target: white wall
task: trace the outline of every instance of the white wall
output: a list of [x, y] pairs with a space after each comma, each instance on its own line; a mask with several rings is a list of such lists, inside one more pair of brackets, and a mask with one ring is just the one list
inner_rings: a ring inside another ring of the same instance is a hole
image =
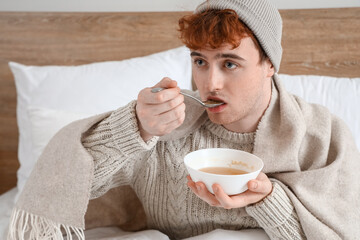
[[[86, 11], [122, 12], [125, 11], [192, 11], [202, 0], [0, 0], [0, 11]], [[320, 8], [347, 7], [360, 7], [360, 0], [270, 0], [280, 9]]]

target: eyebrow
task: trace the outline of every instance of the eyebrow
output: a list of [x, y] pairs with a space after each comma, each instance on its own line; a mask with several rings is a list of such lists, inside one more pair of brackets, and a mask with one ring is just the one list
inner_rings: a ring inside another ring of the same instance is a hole
[[[239, 60], [243, 61], [247, 61], [245, 59], [235, 54], [228, 53], [224, 53], [220, 54], [220, 53], [215, 56], [216, 59], [223, 58], [230, 58]], [[192, 57], [197, 56], [202, 57], [206, 59], [208, 58], [202, 54], [198, 52], [192, 51], [194, 52], [191, 52], [190, 56]]]

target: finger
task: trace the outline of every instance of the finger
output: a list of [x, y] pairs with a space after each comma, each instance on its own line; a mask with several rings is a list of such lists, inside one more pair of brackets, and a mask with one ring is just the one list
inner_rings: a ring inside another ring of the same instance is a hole
[[187, 177], [188, 183], [187, 181], [187, 186], [198, 196], [197, 190], [198, 191], [196, 184], [191, 178], [189, 174]]
[[188, 175], [187, 178], [188, 182], [187, 184], [197, 196], [208, 203], [209, 205], [214, 206], [219, 206], [219, 202], [214, 197], [207, 189], [205, 184], [201, 182], [199, 182], [195, 183], [192, 179], [190, 175]]
[[177, 106], [173, 109], [170, 110], [170, 111], [163, 113], [159, 115], [159, 121], [165, 123], [163, 124], [168, 124], [174, 121], [179, 119], [183, 119], [185, 115], [185, 109], [186, 107], [184, 103], [181, 103], [181, 104]]
[[175, 129], [179, 127], [184, 122], [185, 116], [186, 115], [182, 116], [182, 117], [175, 120], [169, 123], [160, 125], [158, 129], [157, 136], [162, 136], [170, 133]]
[[247, 206], [247, 205], [256, 203], [264, 199], [265, 195], [261, 193], [258, 193], [248, 190], [238, 195], [231, 196], [232, 199], [234, 204], [234, 208], [238, 208]]
[[163, 79], [154, 86], [152, 87], [154, 88], [158, 87], [165, 88], [173, 88], [177, 87], [177, 82], [168, 77], [164, 77]]
[[155, 93], [151, 92], [151, 88], [146, 88], [141, 91], [138, 97], [138, 100], [146, 104], [161, 104], [166, 102], [176, 97], [180, 94], [180, 88], [176, 87], [172, 88], [167, 88], [159, 92]]
[[201, 182], [196, 182], [196, 190], [195, 194], [210, 205], [211, 206], [220, 206], [220, 204], [219, 202], [213, 194], [209, 192], [205, 184]]
[[187, 177], [188, 180], [187, 185], [190, 189], [193, 189], [191, 190], [195, 193], [197, 191], [196, 187], [195, 182], [194, 183], [189, 175]]
[[[152, 93], [152, 96], [155, 96], [156, 100], [160, 101], [161, 102], [165, 102], [171, 99], [173, 97], [171, 97], [174, 91], [166, 91], [172, 89], [176, 89], [176, 92], [174, 93], [180, 92], [180, 88], [177, 87], [177, 82], [167, 77], [164, 77], [163, 79], [150, 89], [150, 92], [152, 88], [163, 88], [165, 89], [157, 93]], [[155, 103], [156, 105], [156, 102]]]
[[219, 184], [213, 184], [212, 189], [213, 187], [214, 194], [217, 200], [223, 208], [228, 209], [234, 208], [234, 204], [233, 201], [229, 195], [227, 195]]
[[250, 180], [247, 184], [249, 190], [253, 192], [266, 194], [266, 195], [270, 193], [272, 190], [272, 183], [264, 173], [260, 172], [259, 176], [255, 179], [254, 180]]
[[182, 103], [174, 109], [165, 113], [158, 115], [153, 115], [152, 109], [156, 109], [153, 107], [137, 107], [137, 114], [138, 118], [144, 129], [151, 134], [155, 136], [162, 136], [170, 133], [184, 122], [185, 118], [185, 109], [186, 107], [184, 103]]
[[180, 94], [179, 93], [176, 97], [168, 101], [161, 104], [153, 105], [148, 105], [148, 106], [153, 108], [151, 110], [154, 115], [159, 115], [172, 110], [174, 109], [183, 103], [184, 103], [184, 96]]
[[217, 199], [222, 207], [226, 209], [237, 208], [245, 207], [246, 206], [260, 201], [266, 196], [262, 193], [253, 192], [249, 190], [237, 195], [228, 196], [223, 190], [220, 185], [214, 183], [213, 188], [216, 199]]
[[179, 118], [171, 122], [166, 124], [166, 134], [170, 133], [171, 132], [175, 129], [182, 125], [185, 119], [185, 114], [183, 115]]

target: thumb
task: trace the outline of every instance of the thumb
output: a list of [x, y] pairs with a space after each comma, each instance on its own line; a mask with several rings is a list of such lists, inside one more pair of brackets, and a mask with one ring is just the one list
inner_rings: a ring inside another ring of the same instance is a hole
[[265, 193], [267, 194], [271, 192], [272, 190], [272, 183], [269, 181], [265, 181], [254, 179], [255, 180], [250, 180], [247, 185], [248, 185], [248, 189], [253, 192], [260, 193]]
[[173, 88], [177, 87], [177, 83], [176, 81], [171, 79], [167, 77], [164, 77], [164, 78], [153, 87], [156, 88], [154, 87], [169, 88]]

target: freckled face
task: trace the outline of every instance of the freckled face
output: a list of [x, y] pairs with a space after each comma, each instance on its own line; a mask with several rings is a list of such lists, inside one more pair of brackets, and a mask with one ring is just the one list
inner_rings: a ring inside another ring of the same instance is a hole
[[271, 96], [271, 77], [274, 73], [274, 69], [269, 61], [259, 62], [259, 53], [251, 38], [247, 37], [241, 40], [241, 44], [233, 50], [231, 45], [225, 44], [221, 47], [217, 49], [208, 48], [191, 51], [192, 63], [193, 61], [192, 70], [195, 83], [198, 89], [202, 100], [206, 100], [210, 99], [224, 101], [226, 104], [216, 108], [206, 110], [211, 121], [222, 125], [229, 130], [236, 132], [249, 132], [252, 125], [257, 124], [263, 113], [267, 107]]

